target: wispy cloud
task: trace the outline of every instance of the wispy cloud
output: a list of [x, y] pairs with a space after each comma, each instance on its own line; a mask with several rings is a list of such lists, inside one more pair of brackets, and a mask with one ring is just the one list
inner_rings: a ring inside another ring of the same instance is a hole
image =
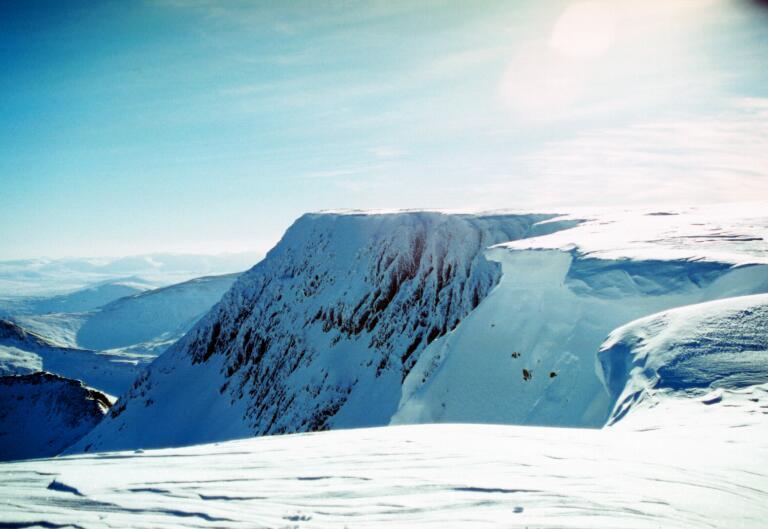
[[535, 197], [537, 202], [550, 203], [586, 202], [591, 203], [715, 202], [725, 200], [768, 199], [768, 99], [753, 98], [733, 101], [729, 108], [714, 116], [680, 120], [670, 120], [642, 123], [623, 128], [609, 129], [583, 134], [568, 140], [548, 143], [530, 154], [519, 157], [528, 172], [537, 182]]

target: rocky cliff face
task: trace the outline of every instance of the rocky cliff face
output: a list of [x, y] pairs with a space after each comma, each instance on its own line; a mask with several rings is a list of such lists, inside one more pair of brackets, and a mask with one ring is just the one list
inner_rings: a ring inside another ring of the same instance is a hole
[[[609, 417], [614, 401], [595, 371], [595, 355], [606, 336], [616, 327], [650, 314], [680, 306], [768, 291], [768, 269], [755, 237], [701, 238], [701, 218], [674, 214], [550, 222], [547, 215], [452, 215], [429, 212], [390, 214], [314, 214], [301, 217], [262, 262], [241, 276], [229, 292], [191, 331], [143, 372], [106, 419], [71, 451], [183, 445], [258, 435], [417, 422], [474, 422], [601, 427]], [[733, 226], [736, 235], [757, 224], [752, 220]], [[641, 240], [634, 227], [643, 226], [647, 225]]]
[[[299, 218], [265, 260], [246, 273], [198, 325], [147, 370], [113, 410], [109, 420], [78, 446], [82, 448], [149, 446], [197, 442], [227, 437], [320, 430], [335, 427], [387, 424], [399, 404], [403, 384], [425, 347], [454, 328], [484, 299], [501, 278], [500, 264], [485, 259], [484, 250], [494, 244], [564, 227], [558, 223], [535, 226], [550, 215], [447, 215], [438, 213], [418, 212], [394, 214], [315, 214]], [[152, 430], [142, 426], [152, 420]]]

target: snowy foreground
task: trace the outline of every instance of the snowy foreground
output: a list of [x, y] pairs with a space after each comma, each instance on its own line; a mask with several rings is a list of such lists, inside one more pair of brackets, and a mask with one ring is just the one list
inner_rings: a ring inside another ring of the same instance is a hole
[[619, 427], [596, 430], [484, 425], [417, 425], [266, 437], [186, 448], [100, 454], [4, 464], [0, 473], [0, 526], [5, 527], [343, 527], [424, 527], [733, 528], [764, 527], [768, 516], [768, 449], [766, 445], [768, 392], [764, 386], [726, 393], [719, 402], [671, 399], [663, 404], [663, 412], [641, 410]]

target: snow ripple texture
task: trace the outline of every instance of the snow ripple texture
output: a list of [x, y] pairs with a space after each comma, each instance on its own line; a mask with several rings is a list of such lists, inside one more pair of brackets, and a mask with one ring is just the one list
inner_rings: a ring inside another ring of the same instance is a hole
[[[766, 420], [715, 425], [710, 412], [692, 428], [667, 428], [645, 431], [607, 429], [597, 430], [481, 425], [416, 425], [266, 437], [179, 449], [104, 453], [47, 460], [3, 464], [0, 474], [0, 524], [4, 527], [145, 528], [371, 528], [456, 527], [692, 529], [762, 528], [768, 516]], [[737, 408], [729, 408], [726, 416], [738, 416]], [[711, 412], [713, 407], [692, 403]]]

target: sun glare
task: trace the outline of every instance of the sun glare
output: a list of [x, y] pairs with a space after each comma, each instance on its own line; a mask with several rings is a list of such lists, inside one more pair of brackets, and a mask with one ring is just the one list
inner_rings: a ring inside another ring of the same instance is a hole
[[614, 15], [610, 7], [604, 2], [581, 2], [570, 5], [561, 15], [554, 26], [549, 43], [553, 49], [565, 55], [578, 59], [591, 59], [603, 55], [612, 45], [615, 39], [616, 24]]
[[552, 28], [548, 41], [527, 45], [519, 49], [508, 65], [501, 83], [500, 93], [503, 103], [517, 113], [531, 119], [546, 119], [557, 116], [577, 101], [586, 91], [594, 62], [608, 51], [615, 41], [616, 25], [615, 16], [610, 6], [601, 2], [578, 2], [569, 6], [560, 14]]

